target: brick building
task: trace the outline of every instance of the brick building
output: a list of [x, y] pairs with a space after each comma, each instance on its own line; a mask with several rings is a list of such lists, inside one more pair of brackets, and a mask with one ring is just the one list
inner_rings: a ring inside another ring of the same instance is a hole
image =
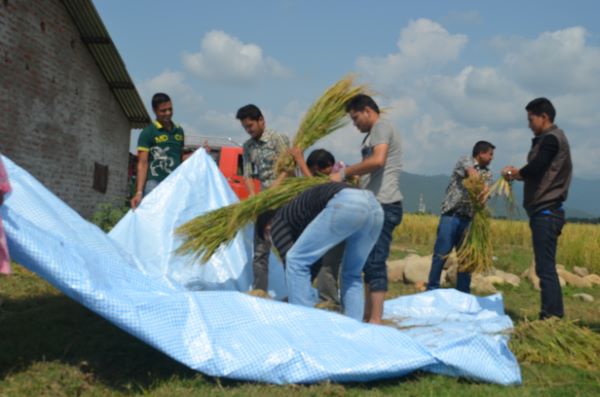
[[116, 202], [123, 203], [127, 194], [127, 180], [130, 129], [145, 127], [150, 119], [118, 53], [91, 0], [0, 0], [0, 152], [28, 171], [84, 217], [90, 217], [98, 203]]

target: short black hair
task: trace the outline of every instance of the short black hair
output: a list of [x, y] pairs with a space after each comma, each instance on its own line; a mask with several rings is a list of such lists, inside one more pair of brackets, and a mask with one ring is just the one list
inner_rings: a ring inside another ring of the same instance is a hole
[[264, 234], [266, 226], [271, 222], [277, 211], [277, 210], [273, 209], [269, 209], [258, 216], [255, 224], [255, 230], [259, 237], [264, 240], [265, 237]]
[[262, 113], [258, 107], [253, 104], [249, 104], [242, 107], [237, 111], [236, 118], [241, 121], [247, 118], [249, 118], [256, 121], [263, 117]]
[[549, 121], [553, 123], [556, 115], [556, 111], [551, 101], [544, 97], [540, 97], [533, 100], [529, 102], [525, 108], [527, 111], [537, 116], [541, 116], [544, 113], [548, 115]]
[[375, 102], [369, 95], [363, 94], [358, 94], [351, 98], [346, 104], [345, 108], [346, 112], [355, 111], [364, 111], [366, 107], [370, 108], [374, 111], [379, 114], [380, 110], [378, 106]]
[[493, 149], [495, 149], [495, 147], [492, 143], [485, 141], [478, 141], [474, 146], [472, 152], [472, 157], [476, 157], [478, 154], [487, 152]]
[[171, 101], [171, 99], [167, 94], [163, 93], [155, 93], [152, 98], [151, 103], [153, 109], [157, 109], [159, 105]]
[[314, 149], [307, 158], [306, 163], [309, 168], [315, 166], [319, 169], [323, 169], [329, 166], [333, 166], [335, 163], [335, 159], [333, 155], [328, 151], [324, 149]]

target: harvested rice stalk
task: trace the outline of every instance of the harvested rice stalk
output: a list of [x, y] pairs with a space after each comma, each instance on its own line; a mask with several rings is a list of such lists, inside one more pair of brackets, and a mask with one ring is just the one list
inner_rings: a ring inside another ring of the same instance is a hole
[[485, 189], [485, 183], [483, 178], [479, 175], [473, 175], [463, 180], [463, 184], [467, 191], [473, 208], [473, 218], [470, 224], [465, 237], [457, 252], [457, 257], [460, 272], [484, 272], [489, 271], [493, 267], [492, 254], [492, 245], [490, 237], [490, 221], [491, 215], [486, 203], [487, 195]]
[[532, 363], [565, 365], [587, 370], [597, 370], [597, 359], [600, 355], [600, 335], [583, 326], [579, 325], [575, 322], [562, 319], [553, 318], [548, 320], [525, 321], [518, 324], [513, 331], [509, 346], [519, 361]]
[[[354, 76], [346, 76], [325, 91], [319, 99], [311, 105], [304, 117], [293, 139], [293, 145], [305, 150], [322, 138], [342, 127], [347, 123], [345, 107], [347, 102], [356, 95], [367, 91], [365, 86], [360, 85], [358, 86], [354, 85]], [[295, 163], [293, 157], [288, 153], [284, 152], [279, 157], [275, 167], [277, 176], [284, 172], [290, 173], [294, 171]]]
[[508, 181], [503, 177], [501, 177], [490, 187], [487, 197], [503, 197], [506, 201], [506, 210], [508, 215], [512, 216], [518, 213], [518, 207], [514, 197], [512, 187], [512, 183]]
[[287, 178], [279, 185], [265, 190], [243, 201], [220, 208], [197, 217], [180, 226], [174, 233], [183, 238], [183, 243], [177, 248], [176, 253], [181, 254], [193, 254], [194, 260], [201, 259], [202, 264], [207, 262], [217, 249], [233, 240], [238, 231], [247, 225], [254, 222], [259, 215], [267, 210], [280, 208], [306, 189], [330, 181], [325, 177], [313, 177], [309, 178]]

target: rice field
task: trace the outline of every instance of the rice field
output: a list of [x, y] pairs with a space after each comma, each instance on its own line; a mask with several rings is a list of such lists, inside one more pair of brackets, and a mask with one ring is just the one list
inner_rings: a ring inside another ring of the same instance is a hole
[[[563, 264], [568, 270], [575, 266], [585, 267], [591, 272], [600, 274], [600, 225], [582, 224], [573, 224], [567, 223], [564, 228], [560, 237], [557, 255], [557, 263]], [[439, 217], [434, 215], [406, 214], [399, 228], [395, 230], [394, 235], [395, 241], [400, 242], [406, 246], [415, 246], [428, 247], [431, 251], [434, 245]], [[491, 223], [491, 234], [492, 244], [496, 253], [502, 252], [511, 247], [515, 247], [519, 250], [529, 252], [532, 257], [531, 234], [528, 223], [524, 221], [493, 219]]]

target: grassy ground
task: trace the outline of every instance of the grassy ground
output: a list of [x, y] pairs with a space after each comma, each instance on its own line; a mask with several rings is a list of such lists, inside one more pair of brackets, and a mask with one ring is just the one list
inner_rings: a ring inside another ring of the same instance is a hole
[[[0, 279], [0, 396], [101, 396], [124, 395], [179, 396], [260, 396], [381, 396], [388, 395], [421, 396], [592, 396], [600, 395], [600, 366], [586, 370], [569, 365], [552, 365], [521, 362], [523, 386], [509, 388], [424, 373], [418, 373], [399, 379], [362, 384], [323, 384], [308, 386], [277, 386], [234, 381], [208, 377], [190, 370], [130, 336], [98, 316], [66, 297], [35, 275], [19, 266], [15, 266], [13, 276]], [[594, 338], [600, 338], [600, 289], [575, 289], [567, 287], [563, 290], [568, 319], [577, 319], [595, 332]], [[519, 288], [501, 287], [505, 300], [506, 310], [516, 323], [535, 318], [539, 309], [539, 293], [524, 281]], [[523, 244], [505, 242], [496, 246], [497, 268], [519, 273], [531, 263], [530, 248]], [[420, 243], [411, 242], [411, 231], [405, 230], [404, 235], [398, 234], [394, 242], [392, 257], [402, 257], [410, 253], [429, 254], [433, 243], [431, 237], [419, 236]], [[416, 292], [412, 286], [395, 283], [390, 286], [390, 297]], [[573, 298], [573, 293], [588, 292], [597, 300], [593, 303], [585, 303]], [[431, 233], [431, 228], [435, 228], [435, 220], [428, 219], [429, 225], [422, 233]]]

